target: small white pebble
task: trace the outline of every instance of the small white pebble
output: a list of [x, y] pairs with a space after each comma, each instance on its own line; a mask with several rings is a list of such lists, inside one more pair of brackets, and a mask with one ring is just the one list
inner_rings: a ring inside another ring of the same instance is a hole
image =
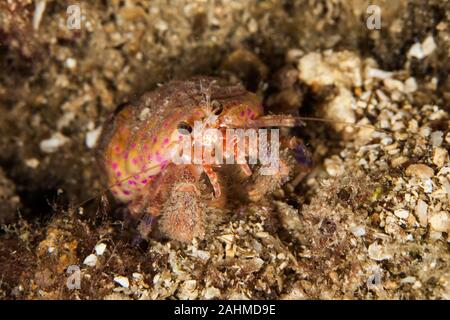
[[213, 287], [209, 287], [205, 289], [204, 295], [204, 299], [210, 300], [211, 299], [220, 297], [220, 290], [217, 288]]
[[96, 265], [97, 261], [97, 256], [93, 254], [89, 254], [91, 255], [87, 256], [83, 262], [83, 264], [84, 264], [88, 266], [93, 267]]
[[384, 92], [378, 89], [377, 88], [376, 92], [378, 99], [382, 101], [382, 102], [386, 102], [390, 101], [390, 100]]
[[394, 215], [398, 217], [399, 218], [403, 219], [407, 219], [409, 215], [409, 211], [404, 209], [398, 209], [394, 211]]
[[419, 222], [422, 227], [426, 227], [428, 222], [428, 217], [427, 210], [428, 206], [427, 203], [420, 199], [419, 199], [416, 206], [415, 211], [417, 216], [419, 220]]
[[424, 56], [427, 56], [431, 54], [436, 48], [437, 47], [435, 42], [433, 36], [429, 35], [422, 43], [422, 48]]
[[405, 92], [410, 93], [415, 92], [418, 88], [417, 83], [415, 79], [416, 78], [410, 77], [405, 81], [404, 86], [405, 84]]
[[46, 0], [41, 0], [36, 2], [35, 9], [33, 17], [32, 25], [34, 30], [38, 30], [41, 21], [46, 7]]
[[428, 166], [424, 164], [412, 164], [411, 166], [410, 164], [406, 170], [406, 174], [409, 176], [415, 176], [424, 179], [431, 178], [434, 174], [434, 170]]
[[145, 108], [141, 111], [139, 115], [139, 119], [142, 121], [145, 121], [148, 117], [150, 114], [150, 109], [147, 107]]
[[159, 275], [161, 274], [156, 274], [153, 279], [153, 283], [154, 285], [158, 284], [159, 281], [161, 276]]
[[444, 166], [443, 168], [439, 170], [438, 175], [440, 176], [444, 176], [450, 174], [450, 166]]
[[388, 78], [383, 81], [385, 87], [391, 91], [396, 90], [401, 91], [399, 92], [404, 92], [405, 90], [404, 84], [401, 81], [393, 79]]
[[421, 187], [423, 188], [424, 192], [428, 194], [433, 192], [433, 183], [431, 178], [427, 178], [422, 180]]
[[52, 135], [49, 139], [44, 140], [40, 142], [40, 150], [46, 153], [53, 153], [57, 151], [58, 149], [69, 141], [69, 139], [60, 133], [58, 132]]
[[429, 136], [431, 132], [431, 129], [429, 127], [425, 126], [426, 127], [421, 127], [419, 131], [420, 135], [425, 138]]
[[202, 260], [207, 261], [210, 257], [210, 253], [208, 251], [200, 250], [196, 250], [196, 252], [195, 256], [201, 259]]
[[70, 69], [74, 69], [76, 67], [77, 63], [77, 61], [75, 59], [71, 58], [67, 58], [65, 62], [66, 67]]
[[258, 24], [256, 20], [252, 18], [248, 23], [248, 29], [250, 33], [254, 33], [257, 32], [258, 28]]
[[342, 159], [338, 156], [334, 155], [329, 158], [325, 159], [324, 164], [325, 168], [327, 172], [330, 176], [338, 176], [344, 173], [344, 168]]
[[139, 281], [143, 280], [144, 277], [143, 276], [141, 273], [134, 272], [132, 275], [133, 279], [137, 281]]
[[70, 123], [76, 118], [76, 114], [75, 112], [67, 111], [69, 112], [65, 112], [62, 117], [59, 118], [56, 125], [58, 130], [60, 130], [70, 125]]
[[437, 231], [431, 230], [430, 229], [429, 236], [430, 240], [436, 241], [441, 239], [442, 235], [442, 233]]
[[91, 149], [91, 148], [95, 147], [96, 144], [99, 137], [101, 133], [102, 128], [100, 127], [99, 127], [94, 130], [87, 132], [86, 137], [86, 146]]
[[364, 236], [366, 233], [365, 226], [363, 225], [357, 225], [359, 226], [354, 226], [350, 228], [350, 230], [354, 236], [359, 237]]
[[414, 284], [416, 282], [416, 278], [412, 276], [407, 276], [409, 277], [406, 277], [403, 279], [401, 281], [402, 284]]
[[419, 60], [424, 58], [425, 56], [422, 46], [420, 43], [416, 43], [414, 44], [413, 44], [407, 54], [408, 57], [413, 57], [419, 59]]
[[393, 143], [393, 141], [392, 137], [388, 136], [384, 137], [381, 141], [381, 144], [385, 145], [389, 145]]
[[443, 141], [443, 132], [441, 131], [435, 131], [431, 133], [431, 137], [430, 138], [432, 145], [436, 147], [441, 145]]
[[366, 73], [367, 77], [371, 78], [386, 79], [391, 78], [392, 76], [392, 72], [390, 72], [374, 68], [369, 67], [368, 69], [367, 67]]
[[286, 59], [288, 63], [294, 63], [298, 62], [298, 61], [304, 54], [304, 52], [302, 50], [298, 49], [292, 49], [288, 50], [286, 55]]
[[441, 212], [433, 213], [429, 219], [429, 222], [432, 230], [439, 232], [449, 232], [450, 228], [450, 217], [449, 213], [444, 211], [439, 211]]
[[448, 161], [448, 152], [445, 148], [439, 147], [433, 149], [433, 163], [439, 168], [443, 167]]
[[168, 30], [169, 26], [166, 21], [161, 20], [157, 20], [155, 24], [155, 28], [158, 30], [163, 32], [164, 31]]
[[390, 257], [392, 256], [387, 253], [385, 248], [377, 243], [378, 242], [375, 242], [368, 246], [368, 254], [371, 259], [378, 261], [386, 260], [392, 258]]
[[125, 288], [129, 288], [129, 281], [127, 277], [122, 276], [118, 276], [114, 278], [114, 282], [118, 283], [121, 286]]
[[397, 167], [401, 165], [407, 161], [408, 161], [408, 158], [403, 156], [400, 156], [396, 158], [391, 161], [392, 168], [393, 167]]
[[25, 162], [26, 166], [30, 167], [31, 168], [36, 169], [39, 165], [40, 164], [39, 160], [35, 158], [30, 158], [32, 159], [26, 159]]
[[95, 249], [96, 254], [99, 256], [103, 255], [103, 253], [104, 253], [107, 246], [106, 244], [102, 243], [96, 245], [94, 251]]

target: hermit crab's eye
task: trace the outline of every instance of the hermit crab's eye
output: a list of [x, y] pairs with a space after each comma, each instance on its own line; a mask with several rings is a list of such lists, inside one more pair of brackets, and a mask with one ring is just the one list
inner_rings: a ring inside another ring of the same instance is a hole
[[211, 102], [211, 106], [214, 114], [216, 115], [220, 115], [223, 111], [223, 107], [221, 103], [218, 100], [214, 100]]
[[177, 127], [179, 133], [185, 135], [187, 135], [193, 132], [191, 131], [193, 130], [191, 125], [184, 121], [183, 121], [179, 123]]

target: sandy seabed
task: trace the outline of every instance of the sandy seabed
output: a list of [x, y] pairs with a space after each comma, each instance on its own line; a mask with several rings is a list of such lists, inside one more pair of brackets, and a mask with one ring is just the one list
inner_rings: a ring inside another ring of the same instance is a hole
[[[0, 299], [417, 299], [450, 299], [449, 209], [450, 169], [448, 152], [450, 144], [449, 17], [449, 1], [374, 1], [381, 11], [381, 30], [370, 30], [366, 26], [368, 1], [180, 1], [81, 1], [81, 28], [69, 28], [65, 1], [1, 1], [0, 6], [0, 267]], [[253, 202], [231, 201], [221, 221], [210, 225], [203, 238], [189, 243], [151, 240], [146, 248], [131, 247], [127, 225], [117, 217], [117, 205], [109, 195], [100, 193], [103, 182], [96, 163], [95, 145], [105, 119], [116, 107], [172, 79], [182, 79], [197, 75], [211, 75], [239, 81], [262, 98], [267, 112], [312, 116], [335, 121], [330, 123], [310, 123], [289, 133], [302, 138], [312, 153], [314, 168], [302, 181], [274, 187], [268, 196]], [[358, 127], [341, 125], [338, 121], [357, 123]]]

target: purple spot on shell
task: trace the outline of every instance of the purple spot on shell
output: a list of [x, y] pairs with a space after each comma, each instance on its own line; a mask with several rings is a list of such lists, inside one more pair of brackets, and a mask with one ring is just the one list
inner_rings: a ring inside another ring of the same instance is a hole
[[123, 159], [128, 159], [129, 153], [128, 152], [124, 152], [123, 157], [125, 158]]
[[157, 137], [153, 137], [152, 142], [155, 143], [157, 142]]
[[245, 112], [243, 111], [241, 111], [240, 114], [241, 117], [244, 117], [245, 116]]
[[164, 138], [163, 143], [165, 145], [167, 145], [169, 143], [169, 139], [168, 138]]
[[123, 190], [123, 192], [122, 190], [123, 194], [128, 195], [130, 194], [130, 191], [128, 190]]
[[147, 158], [148, 161], [151, 161], [153, 159], [152, 155], [148, 155]]
[[131, 146], [132, 149], [136, 147], [136, 143], [132, 143]]
[[115, 162], [112, 163], [112, 167], [115, 171], [118, 167], [118, 164]]
[[132, 180], [128, 180], [128, 184], [131, 185], [136, 185], [136, 181]]
[[146, 179], [142, 180], [141, 183], [145, 185], [146, 183], [147, 185], [148, 180]]
[[123, 174], [119, 171], [117, 171], [116, 175], [117, 173], [117, 177], [121, 177], [122, 175]]
[[132, 159], [132, 163], [136, 165], [138, 163], [138, 159], [136, 157]]

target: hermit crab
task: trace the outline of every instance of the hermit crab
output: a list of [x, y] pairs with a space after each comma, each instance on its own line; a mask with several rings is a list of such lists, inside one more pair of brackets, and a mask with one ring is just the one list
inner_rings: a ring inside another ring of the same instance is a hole
[[[278, 135], [276, 131], [269, 131], [270, 138], [278, 143], [279, 149], [271, 148], [272, 157], [275, 150], [280, 154], [277, 170], [267, 175], [255, 174], [256, 170], [267, 167], [267, 164], [249, 164], [252, 148], [246, 145], [247, 137], [240, 141], [238, 135], [228, 134], [233, 129], [247, 129], [254, 133], [264, 128], [293, 127], [301, 124], [301, 119], [288, 115], [264, 115], [264, 109], [260, 98], [239, 84], [229, 84], [222, 79], [207, 77], [198, 77], [187, 80], [171, 81], [144, 95], [137, 102], [119, 107], [110, 117], [104, 127], [98, 149], [100, 165], [108, 183], [109, 188], [116, 199], [126, 205], [130, 215], [139, 221], [137, 229], [141, 238], [146, 238], [155, 230], [171, 239], [189, 242], [195, 237], [203, 237], [207, 226], [208, 211], [226, 209], [229, 180], [238, 181], [238, 191], [249, 201], [256, 201], [272, 190], [272, 186], [283, 183], [292, 178], [308, 171], [311, 165], [310, 156], [301, 141], [294, 137]], [[241, 143], [244, 147], [241, 156], [245, 160], [233, 164], [236, 170], [228, 170], [227, 161], [221, 161], [239, 155]], [[244, 179], [253, 180], [249, 187], [242, 187]], [[197, 160], [191, 155], [200, 150], [201, 157]], [[218, 135], [205, 137], [213, 129]], [[257, 137], [257, 142], [263, 142], [262, 137]], [[261, 148], [262, 143], [257, 143], [256, 149]], [[203, 135], [200, 140], [192, 136]], [[210, 156], [206, 162], [206, 149]]]

